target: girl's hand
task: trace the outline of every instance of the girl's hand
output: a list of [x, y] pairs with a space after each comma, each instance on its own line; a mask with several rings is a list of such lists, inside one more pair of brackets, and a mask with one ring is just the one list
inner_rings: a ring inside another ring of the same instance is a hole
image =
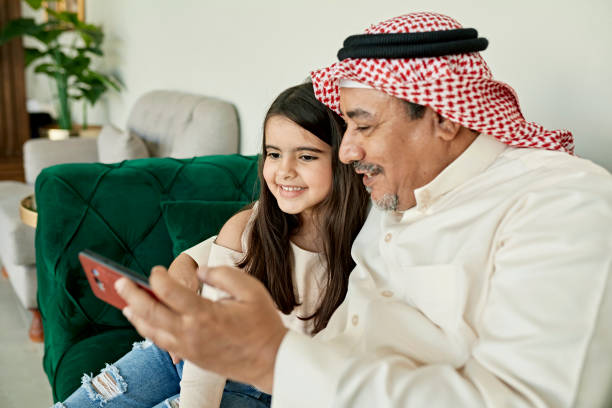
[[[189, 256], [182, 253], [173, 261], [168, 270], [168, 275], [189, 289], [198, 292], [201, 286], [201, 283], [197, 277], [197, 272], [198, 264]], [[171, 358], [174, 364], [178, 364], [181, 360], [179, 356], [172, 352], [169, 352]]]
[[168, 275], [175, 280], [194, 292], [198, 292], [201, 286], [201, 283], [197, 276], [198, 264], [188, 255], [181, 253], [171, 264], [168, 270]]

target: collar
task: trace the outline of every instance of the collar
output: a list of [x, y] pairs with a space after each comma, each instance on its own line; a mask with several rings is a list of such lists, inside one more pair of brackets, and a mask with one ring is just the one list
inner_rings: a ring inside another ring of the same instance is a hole
[[508, 146], [498, 140], [494, 137], [486, 134], [480, 134], [465, 151], [430, 182], [414, 191], [416, 202], [416, 209], [423, 211], [427, 209], [430, 205], [443, 195], [480, 173], [490, 166], [493, 162]]

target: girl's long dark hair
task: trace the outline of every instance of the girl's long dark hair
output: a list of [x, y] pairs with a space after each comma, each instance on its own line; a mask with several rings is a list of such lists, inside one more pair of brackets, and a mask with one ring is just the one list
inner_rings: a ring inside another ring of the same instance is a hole
[[280, 210], [274, 197], [263, 180], [263, 163], [265, 159], [265, 125], [271, 117], [280, 116], [287, 118], [318, 137], [331, 146], [333, 183], [330, 193], [315, 209], [315, 218], [323, 244], [323, 256], [328, 273], [325, 288], [321, 294], [319, 308], [310, 316], [299, 316], [305, 320], [314, 319], [313, 334], [325, 328], [332, 314], [345, 298], [349, 274], [355, 265], [350, 254], [351, 246], [367, 215], [368, 196], [360, 179], [351, 166], [343, 164], [338, 160], [338, 152], [344, 128], [343, 120], [314, 97], [312, 83], [305, 83], [286, 90], [279, 95], [268, 110], [264, 123], [263, 151], [258, 170], [261, 187], [258, 208], [248, 242], [248, 248], [245, 256], [238, 266], [257, 278], [267, 287], [279, 310], [288, 315], [299, 303], [295, 292], [292, 271], [294, 259], [290, 244], [290, 236], [300, 228], [299, 216], [285, 213]]

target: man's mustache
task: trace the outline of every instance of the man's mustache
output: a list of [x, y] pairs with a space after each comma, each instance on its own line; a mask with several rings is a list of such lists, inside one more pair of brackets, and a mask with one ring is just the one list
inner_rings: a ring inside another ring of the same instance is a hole
[[383, 168], [381, 166], [371, 163], [364, 162], [358, 161], [353, 161], [352, 164], [354, 168], [355, 171], [359, 171], [368, 173], [372, 175], [376, 175], [382, 173], [383, 173]]

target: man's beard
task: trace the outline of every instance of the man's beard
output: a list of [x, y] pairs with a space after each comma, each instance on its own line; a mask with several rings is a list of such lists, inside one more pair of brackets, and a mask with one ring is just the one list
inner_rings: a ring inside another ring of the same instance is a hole
[[[397, 194], [385, 193], [381, 199], [377, 200], [372, 198], [372, 202], [374, 203], [377, 208], [383, 211], [389, 211], [396, 212], [398, 207], [399, 202], [399, 198]], [[371, 193], [371, 188], [367, 188], [368, 193]]]
[[[386, 211], [397, 211], [399, 200], [398, 195], [395, 194], [385, 193], [381, 199], [377, 200], [372, 199], [373, 203], [381, 210]], [[352, 164], [356, 171], [357, 170], [366, 171], [374, 175], [380, 174], [384, 172], [382, 167], [375, 164], [367, 163], [363, 163], [359, 161], [354, 161]], [[366, 187], [366, 191], [371, 194], [371, 187]]]

